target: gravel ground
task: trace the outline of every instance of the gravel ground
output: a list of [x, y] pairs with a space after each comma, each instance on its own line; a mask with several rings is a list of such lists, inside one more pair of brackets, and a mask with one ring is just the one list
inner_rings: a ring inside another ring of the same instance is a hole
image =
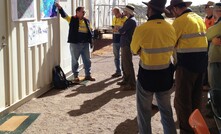
[[[121, 78], [111, 78], [111, 74], [115, 72], [113, 58], [112, 49], [110, 38], [102, 41], [96, 41], [95, 51], [93, 52], [92, 59], [92, 75], [96, 78], [96, 82], [87, 82], [80, 85], [76, 85], [64, 90], [52, 89], [47, 93], [40, 97], [32, 100], [20, 107], [14, 112], [21, 113], [40, 113], [40, 116], [25, 130], [24, 134], [96, 134], [137, 134], [138, 132], [136, 117], [136, 110], [135, 91], [122, 91], [120, 87], [115, 83], [121, 80]], [[152, 128], [153, 134], [163, 134], [162, 126], [160, 122], [160, 115], [157, 110], [153, 110], [152, 117]], [[137, 73], [138, 67], [139, 57], [135, 56], [133, 60], [136, 74]], [[210, 128], [215, 129], [214, 122], [212, 119], [208, 119], [210, 124]], [[171, 101], [173, 105], [174, 91], [171, 96]], [[84, 77], [84, 71], [82, 70], [79, 75]], [[173, 107], [175, 122], [177, 120], [175, 112]], [[176, 132], [179, 132], [178, 128]]]

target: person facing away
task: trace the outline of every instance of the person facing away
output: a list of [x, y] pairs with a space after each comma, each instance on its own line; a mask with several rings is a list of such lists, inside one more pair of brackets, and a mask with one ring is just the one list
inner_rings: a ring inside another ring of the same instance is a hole
[[136, 86], [135, 78], [135, 74], [132, 59], [132, 54], [130, 49], [130, 45], [132, 38], [132, 36], [137, 25], [137, 22], [134, 16], [135, 12], [134, 11], [134, 7], [130, 5], [128, 5], [124, 8], [123, 9], [124, 13], [127, 17], [128, 18], [125, 22], [122, 28], [119, 29], [119, 33], [121, 34], [120, 42], [121, 52], [121, 58], [123, 75], [123, 79], [122, 81], [117, 83], [117, 85], [123, 86], [123, 90], [135, 90], [135, 84]]
[[215, 3], [211, 1], [208, 1], [207, 4], [203, 5], [205, 10], [206, 15], [204, 20], [206, 25], [206, 27], [207, 29], [212, 26], [214, 25], [215, 21], [215, 19], [213, 15], [213, 6]]
[[170, 90], [173, 85], [173, 76], [174, 68], [170, 60], [170, 58], [172, 55], [175, 44], [177, 40], [175, 30], [171, 24], [164, 20], [164, 18], [162, 15], [163, 12], [170, 12], [165, 9], [166, 0], [152, 0], [149, 2], [142, 2], [148, 6], [147, 11], [147, 15], [148, 19], [147, 22], [141, 25], [136, 28], [132, 40], [131, 45], [131, 49], [132, 53], [136, 55], [139, 54], [140, 58], [138, 74], [137, 83], [136, 99], [137, 107], [137, 117], [139, 133], [142, 134], [152, 134], [151, 123], [151, 109], [153, 97], [154, 93], [155, 94], [161, 116], [161, 121], [163, 128], [164, 134], [176, 134], [176, 131], [170, 99], [171, 92]]
[[112, 73], [112, 77], [120, 77], [121, 75], [120, 58], [120, 34], [118, 30], [122, 27], [127, 18], [126, 16], [122, 14], [121, 9], [118, 7], [114, 7], [112, 11], [114, 15], [114, 17], [112, 21], [113, 33], [113, 47], [114, 61], [116, 69], [116, 71], [113, 75]]
[[204, 22], [202, 18], [191, 10], [189, 7], [192, 3], [191, 1], [177, 0], [171, 0], [169, 6], [167, 7], [171, 12], [175, 19], [172, 24], [175, 29], [178, 40], [175, 48], [177, 53], [177, 60], [175, 78], [175, 83], [176, 87], [175, 94], [174, 104], [177, 115], [178, 120], [181, 134], [190, 134], [194, 133], [188, 122], [189, 117], [192, 112], [196, 109], [200, 109], [201, 102], [202, 98], [202, 84], [203, 75], [207, 68], [207, 49], [208, 45], [207, 40], [205, 35], [206, 31], [206, 27]]
[[[202, 5], [204, 6], [204, 8], [206, 15], [204, 19], [204, 21], [206, 25], [206, 29], [207, 29], [212, 26], [214, 25], [215, 21], [215, 19], [213, 13], [213, 6], [215, 3], [211, 1], [208, 1], [207, 4]], [[208, 91], [209, 90], [208, 75], [208, 71], [206, 71], [203, 78], [203, 89], [204, 91]], [[210, 42], [208, 40], [208, 49], [209, 51], [209, 46]]]
[[213, 9], [214, 15], [217, 19], [217, 20], [214, 26], [210, 27], [207, 32], [207, 36], [209, 41], [211, 41], [208, 55], [209, 57], [208, 61], [209, 61], [208, 69], [208, 73], [209, 83], [212, 90], [215, 89], [221, 90], [221, 2], [215, 4]]
[[79, 65], [78, 61], [81, 54], [81, 56], [83, 61], [85, 72], [85, 76], [84, 80], [96, 81], [95, 80], [95, 78], [92, 78], [91, 75], [91, 64], [89, 46], [90, 48], [90, 43], [92, 43], [92, 27], [91, 29], [90, 24], [89, 20], [84, 17], [85, 13], [84, 7], [77, 7], [75, 16], [68, 16], [60, 5], [59, 3], [55, 3], [56, 7], [58, 7], [59, 13], [60, 13], [62, 18], [63, 18], [69, 22], [69, 26], [68, 43], [70, 43], [70, 49], [72, 66], [72, 70], [74, 77], [74, 82], [79, 82], [79, 73], [78, 69]]

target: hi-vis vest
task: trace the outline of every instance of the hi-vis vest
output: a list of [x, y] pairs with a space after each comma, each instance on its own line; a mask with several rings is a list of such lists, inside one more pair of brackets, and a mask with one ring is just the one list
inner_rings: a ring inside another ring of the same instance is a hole
[[177, 47], [177, 52], [180, 53], [201, 52], [206, 52], [207, 50], [207, 46], [208, 46], [206, 37], [205, 35], [206, 31], [206, 27], [204, 22], [202, 18], [196, 14], [192, 12], [187, 12], [189, 13], [184, 13], [184, 14], [174, 20], [173, 25], [176, 31], [177, 36], [178, 40], [176, 45]]
[[140, 66], [145, 69], [150, 70], [156, 70], [165, 69], [169, 67], [170, 63], [171, 63], [170, 58], [173, 52], [174, 47], [177, 40], [176, 36], [175, 31], [171, 24], [162, 19], [157, 19], [153, 20], [150, 20], [143, 24], [137, 27], [134, 32], [131, 44], [131, 50], [133, 54], [138, 54], [140, 51]]

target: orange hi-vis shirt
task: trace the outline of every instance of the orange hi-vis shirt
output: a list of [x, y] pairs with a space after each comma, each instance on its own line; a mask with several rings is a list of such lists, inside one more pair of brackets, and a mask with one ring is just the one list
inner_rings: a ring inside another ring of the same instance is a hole
[[207, 29], [212, 26], [214, 25], [215, 21], [214, 17], [212, 16], [208, 17], [205, 17], [205, 21], [206, 29]]

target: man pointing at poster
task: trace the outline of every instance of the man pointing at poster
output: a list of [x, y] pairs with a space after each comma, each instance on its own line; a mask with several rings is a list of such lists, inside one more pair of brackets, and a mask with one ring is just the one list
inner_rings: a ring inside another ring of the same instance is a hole
[[84, 7], [77, 7], [75, 16], [68, 16], [58, 2], [55, 5], [58, 9], [61, 16], [63, 18], [69, 22], [69, 28], [68, 43], [70, 43], [70, 49], [72, 60], [72, 71], [74, 75], [74, 82], [79, 82], [79, 79], [78, 75], [79, 73], [78, 69], [79, 65], [78, 60], [80, 55], [81, 55], [83, 62], [85, 70], [85, 76], [84, 80], [96, 81], [95, 80], [95, 78], [92, 78], [91, 75], [91, 64], [89, 46], [91, 42], [92, 44], [92, 27], [91, 29], [89, 20], [84, 17], [85, 13]]

